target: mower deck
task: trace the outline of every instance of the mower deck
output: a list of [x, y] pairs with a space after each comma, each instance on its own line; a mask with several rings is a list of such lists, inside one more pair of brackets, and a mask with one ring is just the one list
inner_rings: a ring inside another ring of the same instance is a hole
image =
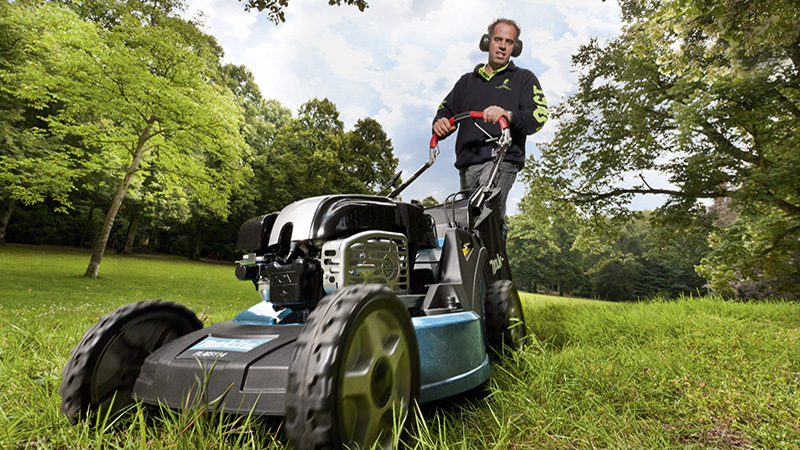
[[[234, 320], [217, 323], [172, 341], [158, 350], [146, 359], [134, 388], [134, 396], [141, 401], [156, 405], [160, 403], [176, 409], [199, 404], [231, 413], [252, 413], [262, 415], [284, 415], [288, 368], [302, 324], [274, 324], [276, 317], [269, 304], [262, 302], [239, 314]], [[491, 371], [488, 357], [484, 349], [484, 337], [480, 317], [472, 310], [412, 318], [420, 350], [421, 402], [434, 401], [474, 388], [489, 378]]]

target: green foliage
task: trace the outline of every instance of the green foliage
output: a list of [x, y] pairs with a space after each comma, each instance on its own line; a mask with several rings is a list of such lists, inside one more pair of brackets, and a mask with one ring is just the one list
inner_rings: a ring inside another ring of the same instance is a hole
[[103, 44], [93, 48], [86, 42], [77, 43], [68, 64], [81, 75], [65, 77], [53, 75], [48, 86], [65, 101], [65, 108], [49, 122], [59, 133], [82, 136], [85, 143], [103, 148], [104, 156], [133, 172], [139, 171], [138, 156], [142, 168], [160, 172], [162, 182], [168, 186], [186, 186], [197, 200], [224, 217], [229, 196], [247, 174], [239, 163], [247, 148], [239, 134], [240, 112], [229, 93], [208, 81], [216, 72], [219, 54], [192, 25], [174, 16], [151, 16], [151, 24], [143, 23], [140, 15], [131, 13], [118, 18], [117, 24], [111, 29], [94, 29], [99, 35], [90, 38]]
[[424, 207], [437, 206], [441, 203], [432, 196], [428, 196], [421, 201], [422, 206]]
[[522, 171], [521, 178], [527, 187], [525, 195], [519, 205], [519, 214], [510, 218], [507, 245], [510, 264], [517, 284], [520, 288], [534, 292], [540, 289], [562, 293], [578, 292], [584, 280], [583, 254], [573, 250], [573, 244], [580, 233], [580, 218], [574, 206], [557, 200], [559, 196], [553, 185], [542, 178], [531, 178], [528, 171]]
[[356, 183], [360, 182], [366, 187], [369, 193], [378, 193], [387, 185], [396, 172], [399, 160], [394, 156], [392, 143], [378, 122], [371, 118], [358, 120], [353, 131], [347, 132], [348, 144], [348, 150], [344, 155], [347, 159], [343, 164], [344, 170]]
[[[789, 295], [800, 280], [797, 244], [800, 233], [800, 156], [797, 150], [800, 140], [800, 36], [795, 23], [800, 7], [794, 1], [774, 0], [768, 2], [675, 0], [671, 1], [622, 2], [623, 18], [628, 22], [621, 36], [602, 47], [595, 40], [581, 47], [573, 59], [580, 72], [578, 92], [553, 112], [560, 124], [553, 142], [540, 146], [543, 156], [529, 160], [531, 173], [552, 183], [564, 198], [588, 212], [604, 216], [626, 214], [626, 205], [635, 194], [664, 194], [669, 199], [654, 218], [680, 241], [699, 221], [708, 226], [698, 232], [714, 233], [700, 269], [719, 292], [734, 293], [736, 283], [768, 283], [773, 293]], [[732, 199], [731, 208], [737, 212], [737, 224], [724, 225], [703, 219], [698, 200]], [[646, 175], [655, 171], [667, 175], [672, 187], [652, 187]], [[766, 232], [748, 233], [768, 224]]]
[[[142, 248], [192, 255], [209, 254], [230, 258], [239, 225], [252, 216], [278, 210], [290, 202], [310, 196], [337, 193], [375, 193], [391, 178], [397, 165], [390, 139], [374, 119], [360, 119], [352, 131], [345, 131], [333, 102], [315, 99], [303, 105], [296, 118], [276, 100], [265, 100], [247, 67], [221, 63], [222, 51], [213, 38], [179, 16], [185, 5], [181, 0], [92, 0], [80, 2], [27, 0], [0, 5], [0, 100], [9, 107], [0, 113], [0, 213], [0, 243], [4, 240], [10, 217], [10, 237], [30, 242], [81, 245], [92, 241], [96, 249], [86, 275], [94, 276], [107, 244], [127, 252]], [[66, 221], [53, 220], [47, 209], [69, 213]], [[106, 212], [102, 226], [97, 223], [101, 210]], [[45, 209], [29, 206], [46, 201]], [[43, 230], [42, 224], [59, 225]], [[346, 2], [365, 7], [365, 2]]]
[[281, 127], [287, 123], [291, 117], [291, 111], [283, 106], [276, 100], [263, 100], [259, 87], [255, 81], [253, 74], [244, 66], [237, 66], [230, 63], [222, 67], [223, 77], [223, 82], [233, 93], [244, 112], [244, 121], [242, 125], [242, 133], [247, 143], [252, 149], [255, 155], [263, 154]]
[[[712, 250], [702, 261], [698, 269], [699, 273], [712, 281], [712, 288], [725, 295], [749, 298], [763, 298], [780, 297], [792, 299], [800, 299], [800, 279], [797, 275], [800, 270], [800, 242], [796, 239], [786, 239], [786, 223], [797, 223], [789, 219], [780, 211], [773, 210], [756, 216], [741, 217], [728, 226], [723, 226], [709, 236], [709, 244]], [[797, 233], [799, 226], [789, 232]]]
[[618, 301], [629, 301], [658, 295], [670, 298], [694, 294], [701, 290], [705, 281], [695, 273], [693, 266], [699, 263], [705, 247], [701, 247], [705, 241], [685, 237], [678, 252], [673, 246], [663, 246], [662, 232], [651, 227], [652, 213], [627, 214], [622, 218], [617, 217], [587, 216], [572, 204], [561, 200], [562, 194], [544, 178], [530, 178], [530, 173], [524, 171], [523, 179], [529, 187], [520, 205], [520, 213], [510, 219], [507, 247], [515, 282], [523, 289], [534, 291], [538, 290]]
[[[38, 69], [46, 65], [51, 49], [47, 34], [39, 40], [33, 38], [38, 37], [27, 15], [33, 6], [17, 3], [3, 2], [0, 6], [0, 102], [3, 106], [0, 111], [0, 199], [14, 201], [26, 207], [53, 198], [57, 203], [56, 210], [63, 211], [70, 207], [69, 194], [74, 188], [75, 179], [79, 176], [78, 155], [61, 145], [47, 131], [47, 124], [38, 117], [50, 115], [40, 84], [43, 74]], [[51, 17], [43, 26], [52, 27], [52, 34], [61, 34], [70, 26], [68, 18], [62, 22]]]
[[[263, 101], [257, 86], [247, 81], [253, 79], [245, 67], [230, 65], [225, 83], [232, 87], [245, 113], [245, 119], [241, 132], [254, 151], [246, 161], [255, 175], [229, 202], [230, 214], [227, 219], [220, 219], [212, 211], [195, 201], [180, 187], [171, 188], [161, 181], [161, 173], [148, 166], [132, 183], [109, 239], [109, 247], [126, 252], [160, 252], [197, 257], [201, 255], [224, 259], [236, 258], [234, 247], [239, 227], [245, 220], [257, 215], [278, 210], [295, 200], [309, 196], [337, 193], [370, 193], [387, 182], [397, 163], [390, 140], [377, 122], [371, 119], [360, 119], [353, 131], [344, 131], [335, 106], [328, 100], [315, 100], [321, 107], [314, 111], [307, 109], [309, 116], [316, 113], [319, 123], [308, 117], [301, 127], [301, 118], [292, 118], [290, 111], [275, 100]], [[81, 246], [95, 235], [102, 224], [98, 222], [98, 212], [109, 207], [111, 200], [106, 190], [113, 182], [104, 171], [97, 171], [70, 199], [76, 206], [69, 216], [53, 217], [47, 207], [19, 209], [9, 228], [10, 241]], [[308, 176], [315, 171], [306, 164], [315, 164], [321, 175], [338, 181], [321, 181], [315, 185], [307, 183]], [[328, 152], [329, 159], [306, 160], [305, 148], [311, 150], [311, 154]], [[334, 115], [337, 120], [328, 120], [324, 114]], [[287, 146], [287, 142], [296, 142], [296, 147]], [[335, 146], [326, 146], [331, 143], [343, 143]], [[321, 144], [300, 146], [316, 142]]]
[[296, 117], [280, 128], [264, 154], [259, 156], [257, 174], [262, 191], [269, 194], [264, 203], [269, 207], [262, 211], [274, 211], [293, 201], [318, 195], [347, 193], [360, 194], [375, 193], [388, 183], [397, 167], [398, 161], [394, 156], [392, 144], [378, 122], [372, 119], [362, 119], [358, 121], [354, 130], [346, 132], [335, 105], [328, 99], [314, 99], [302, 105]]

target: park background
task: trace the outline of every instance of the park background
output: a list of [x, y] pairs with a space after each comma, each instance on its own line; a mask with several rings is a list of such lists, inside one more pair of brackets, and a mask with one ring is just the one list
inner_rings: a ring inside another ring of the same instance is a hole
[[[484, 58], [471, 38], [503, 2], [474, 2], [471, 9], [446, 1], [370, 5], [354, 0], [336, 8], [300, 0], [287, 7], [272, 1], [231, 2], [111, 1], [10, 3], [2, 4], [1, 126], [4, 131], [0, 156], [0, 241], [93, 248], [86, 276], [98, 276], [104, 250], [234, 260], [237, 229], [248, 218], [277, 210], [298, 199], [327, 193], [377, 193], [399, 167], [411, 172], [425, 160], [430, 113], [457, 76]], [[530, 138], [528, 159], [512, 196], [508, 248], [516, 282], [521, 289], [614, 300], [712, 293], [732, 298], [796, 298], [800, 289], [800, 174], [798, 85], [800, 61], [795, 6], [792, 2], [584, 2], [571, 6], [526, 1], [518, 12], [534, 24], [524, 27], [525, 51], [518, 62], [540, 73], [552, 114], [544, 131]], [[442, 161], [404, 197], [428, 204], [439, 202], [456, 187], [451, 151], [444, 147]], [[224, 41], [238, 63], [228, 61]], [[395, 26], [381, 26], [400, 16]]]

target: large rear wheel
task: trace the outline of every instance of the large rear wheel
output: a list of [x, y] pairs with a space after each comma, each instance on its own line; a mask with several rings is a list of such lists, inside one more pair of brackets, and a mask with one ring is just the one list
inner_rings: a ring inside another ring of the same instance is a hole
[[297, 341], [293, 358], [289, 366], [286, 401], [286, 432], [296, 448], [372, 448], [376, 444], [383, 449], [393, 448], [399, 438], [398, 434], [419, 396], [420, 384], [419, 355], [415, 332], [407, 309], [392, 291], [381, 285], [356, 285], [343, 288], [323, 299], [309, 317]]
[[71, 355], [62, 372], [62, 383], [58, 391], [62, 398], [61, 410], [73, 424], [86, 417], [91, 420], [108, 414], [115, 415], [133, 403], [132, 392], [144, 361], [153, 352], [168, 342], [188, 333], [202, 328], [203, 324], [194, 313], [182, 305], [164, 300], [149, 300], [122, 306], [100, 318], [98, 322], [87, 330], [80, 341], [72, 350]]
[[522, 348], [527, 334], [523, 310], [519, 294], [512, 281], [508, 280], [501, 280], [493, 283], [487, 288], [485, 318], [486, 316], [487, 339], [490, 348], [501, 353], [507, 349], [518, 350]]

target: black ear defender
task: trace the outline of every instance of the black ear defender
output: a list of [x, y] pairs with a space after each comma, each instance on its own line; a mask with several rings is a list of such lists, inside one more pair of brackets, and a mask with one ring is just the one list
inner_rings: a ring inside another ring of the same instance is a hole
[[[481, 39], [479, 45], [480, 50], [484, 52], [489, 52], [489, 44], [490, 38], [488, 34], [484, 34]], [[519, 57], [522, 51], [523, 47], [523, 42], [518, 39], [515, 42], [514, 48], [512, 52], [512, 57]]]

